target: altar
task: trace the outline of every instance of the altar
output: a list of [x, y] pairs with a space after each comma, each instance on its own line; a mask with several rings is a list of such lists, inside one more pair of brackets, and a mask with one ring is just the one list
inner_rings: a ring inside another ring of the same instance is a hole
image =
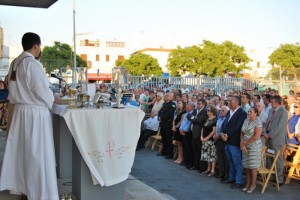
[[[120, 183], [127, 179], [134, 161], [136, 145], [140, 134], [140, 127], [144, 114], [140, 109], [128, 106], [122, 109], [113, 109], [109, 107], [105, 107], [101, 109], [90, 108], [76, 109], [67, 109], [65, 105], [54, 104], [52, 111], [53, 115], [54, 138], [57, 163], [57, 173], [60, 178], [72, 176], [72, 181], [73, 193], [79, 199], [94, 199], [93, 195], [97, 200], [102, 194], [115, 195], [110, 192], [116, 193], [115, 189], [120, 189]], [[107, 187], [100, 187], [99, 185]]]

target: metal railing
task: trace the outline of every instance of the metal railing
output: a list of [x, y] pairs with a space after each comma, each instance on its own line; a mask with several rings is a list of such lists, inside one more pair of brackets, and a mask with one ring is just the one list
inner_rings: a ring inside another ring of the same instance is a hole
[[139, 87], [144, 88], [148, 88], [150, 89], [155, 87], [161, 89], [163, 88], [165, 84], [170, 84], [168, 85], [174, 88], [182, 88], [184, 84], [190, 89], [200, 89], [209, 88], [219, 92], [223, 89], [226, 91], [231, 90], [236, 90], [240, 91], [244, 89], [252, 89], [258, 86], [258, 83], [248, 79], [240, 78], [223, 78], [219, 77], [215, 78], [205, 77], [166, 77], [144, 76], [129, 76], [129, 83], [130, 81], [129, 87], [132, 89]]

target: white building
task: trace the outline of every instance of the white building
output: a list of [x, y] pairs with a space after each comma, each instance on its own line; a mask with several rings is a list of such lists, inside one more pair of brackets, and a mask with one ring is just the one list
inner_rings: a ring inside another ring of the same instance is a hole
[[249, 70], [245, 70], [245, 72], [250, 74], [250, 78], [254, 79], [263, 78], [265, 77], [271, 68], [271, 66], [268, 62], [268, 56], [272, 53], [270, 50], [266, 50], [258, 47], [255, 49], [251, 49], [246, 51], [246, 53], [248, 56], [252, 61], [248, 63], [248, 67], [249, 66], [252, 68]]
[[168, 73], [168, 70], [166, 66], [167, 64], [168, 59], [170, 52], [174, 49], [165, 49], [162, 47], [158, 48], [147, 48], [136, 51], [138, 52], [152, 56], [152, 57], [157, 59], [159, 64], [162, 69], [162, 70], [164, 73]]
[[3, 29], [4, 28], [0, 27], [0, 79], [2, 79], [3, 80], [6, 75], [7, 75], [9, 67], [9, 51], [8, 47], [4, 45], [4, 36]]
[[107, 41], [96, 39], [93, 40], [89, 39], [80, 39], [80, 40], [77, 46], [77, 53], [82, 59], [86, 61], [89, 68], [89, 80], [99, 81], [100, 80], [111, 80], [111, 75], [112, 69], [115, 65], [115, 60], [121, 60], [130, 56], [131, 51], [126, 47], [126, 43], [122, 41], [108, 40]]

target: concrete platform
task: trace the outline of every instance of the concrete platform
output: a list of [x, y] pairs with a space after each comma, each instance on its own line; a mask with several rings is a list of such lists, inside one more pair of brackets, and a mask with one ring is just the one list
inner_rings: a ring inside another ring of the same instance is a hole
[[[140, 181], [136, 179], [132, 176], [128, 176], [130, 177], [125, 181], [125, 200], [168, 200], [172, 199], [160, 193], [156, 190], [152, 188]], [[70, 178], [65, 178], [63, 179], [58, 179], [58, 185], [59, 193], [60, 195], [67, 194], [72, 192], [72, 179]], [[2, 166], [3, 157], [5, 148], [6, 140], [5, 132], [0, 132], [0, 170]], [[16, 195], [12, 195], [7, 191], [4, 191], [0, 192], [0, 200], [20, 200], [21, 196]], [[76, 198], [73, 198], [73, 200], [76, 200]], [[98, 198], [101, 199], [101, 197]]]

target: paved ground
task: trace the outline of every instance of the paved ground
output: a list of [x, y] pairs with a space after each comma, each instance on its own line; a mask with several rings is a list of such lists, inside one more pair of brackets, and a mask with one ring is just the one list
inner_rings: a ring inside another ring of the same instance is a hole
[[189, 170], [184, 167], [177, 164], [172, 160], [168, 160], [163, 157], [156, 156], [156, 152], [146, 149], [144, 149], [137, 152], [134, 165], [131, 174], [136, 178], [165, 195], [174, 199], [183, 200], [203, 200], [210, 199], [235, 200], [233, 199], [246, 200], [255, 199], [260, 200], [267, 199], [265, 200], [274, 199], [300, 199], [300, 181], [292, 180], [289, 185], [285, 185], [280, 188], [280, 192], [277, 192], [276, 188], [271, 185], [268, 186], [264, 194], [261, 194], [261, 186], [258, 186], [253, 194], [247, 194], [239, 190], [231, 189], [229, 184], [221, 184], [220, 180], [214, 177], [208, 177], [193, 170]]
[[[266, 199], [299, 199], [300, 193], [300, 181], [291, 180], [291, 184], [281, 187], [281, 191], [277, 192], [275, 188], [271, 186], [268, 186], [264, 194], [260, 194], [260, 185], [253, 194], [246, 194], [239, 190], [233, 190], [227, 185], [221, 184], [217, 178], [205, 176], [194, 171], [190, 171], [179, 165], [173, 162], [173, 160], [167, 160], [162, 157], [156, 156], [156, 152], [146, 149], [144, 149], [137, 152], [131, 175], [125, 183], [125, 200], [193, 200], [212, 199], [249, 200], [255, 199], [259, 200]], [[72, 192], [71, 178], [64, 179], [58, 179], [59, 193], [61, 194]], [[6, 139], [2, 132], [0, 135], [0, 168], [1, 168]], [[21, 196], [11, 195], [6, 191], [0, 193], [0, 200], [19, 200]]]

